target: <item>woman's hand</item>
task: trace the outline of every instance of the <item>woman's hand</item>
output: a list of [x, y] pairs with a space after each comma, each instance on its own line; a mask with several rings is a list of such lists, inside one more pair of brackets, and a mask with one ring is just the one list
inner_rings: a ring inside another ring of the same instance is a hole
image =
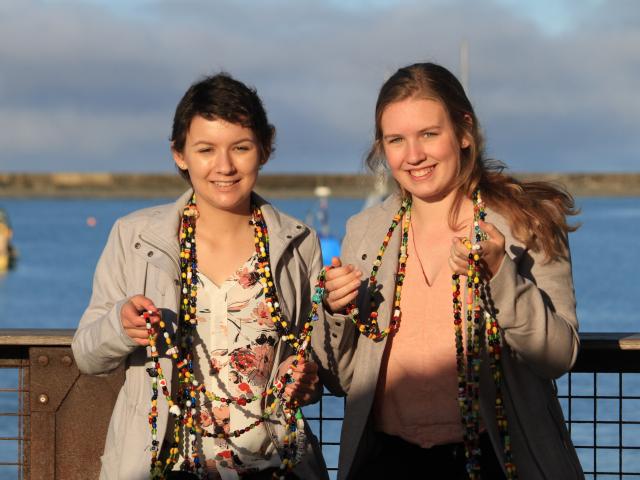
[[145, 346], [149, 345], [148, 334], [146, 326], [146, 321], [141, 314], [146, 311], [151, 312], [150, 322], [155, 325], [160, 319], [159, 311], [155, 306], [151, 300], [141, 295], [135, 295], [128, 300], [123, 306], [121, 310], [120, 317], [121, 323], [128, 336], [141, 346]]
[[[480, 265], [489, 278], [493, 278], [499, 269], [505, 256], [505, 237], [494, 225], [483, 221], [479, 221], [479, 227], [487, 234], [488, 239], [478, 243], [478, 249], [474, 250], [480, 257]], [[449, 264], [453, 273], [466, 276], [468, 273], [468, 265], [469, 246], [459, 237], [454, 237], [452, 242], [451, 253], [449, 259]]]
[[332, 268], [328, 270], [326, 276], [324, 305], [332, 312], [340, 312], [350, 303], [356, 299], [359, 287], [361, 282], [362, 272], [356, 269], [354, 265], [342, 266], [340, 259], [333, 256], [331, 264]]
[[[285, 388], [284, 393], [286, 398], [297, 401], [299, 406], [303, 406], [315, 402], [321, 394], [318, 374], [318, 365], [314, 362], [303, 359], [299, 359], [297, 366], [292, 367], [292, 376], [293, 382], [288, 384]], [[278, 371], [278, 379], [282, 378], [291, 366], [296, 357], [295, 355], [291, 355], [284, 360], [281, 364]]]

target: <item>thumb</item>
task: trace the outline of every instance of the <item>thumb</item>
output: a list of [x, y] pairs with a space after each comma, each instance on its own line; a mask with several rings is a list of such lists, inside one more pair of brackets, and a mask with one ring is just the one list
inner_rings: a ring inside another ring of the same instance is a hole
[[488, 238], [492, 243], [504, 246], [505, 238], [499, 229], [492, 224], [483, 221], [479, 221], [479, 225], [484, 232], [488, 235]]
[[131, 297], [130, 301], [139, 312], [150, 311], [154, 313], [158, 313], [158, 310], [151, 299], [141, 295], [136, 295]]
[[339, 257], [332, 257], [331, 264], [332, 267], [336, 268], [342, 266], [342, 265], [341, 261]]
[[483, 220], [479, 220], [479, 225], [482, 230], [489, 235], [494, 235], [499, 232], [496, 227], [492, 224], [484, 221]]

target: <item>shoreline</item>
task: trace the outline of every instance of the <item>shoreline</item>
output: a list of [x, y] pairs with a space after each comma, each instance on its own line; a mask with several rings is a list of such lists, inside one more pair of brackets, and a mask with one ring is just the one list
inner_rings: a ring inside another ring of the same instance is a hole
[[[62, 172], [58, 173], [0, 173], [0, 198], [156, 198], [177, 196], [189, 186], [177, 173], [140, 174], [106, 173], [84, 173]], [[261, 174], [256, 189], [259, 194], [274, 198], [294, 198], [315, 197], [314, 190], [319, 186], [329, 187], [333, 198], [364, 198], [380, 189], [375, 176], [364, 174]], [[640, 196], [640, 172], [620, 173], [511, 173], [515, 178], [527, 181], [549, 181], [563, 186], [574, 196]], [[393, 180], [387, 180], [387, 191], [394, 190]]]

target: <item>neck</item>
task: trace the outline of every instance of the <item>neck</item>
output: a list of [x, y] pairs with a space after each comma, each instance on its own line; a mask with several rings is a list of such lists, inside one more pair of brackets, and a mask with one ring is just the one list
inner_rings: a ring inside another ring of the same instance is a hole
[[202, 234], [209, 236], [213, 233], [218, 237], [232, 237], [247, 230], [251, 216], [250, 203], [248, 198], [245, 206], [231, 211], [219, 209], [206, 204], [198, 204], [199, 216], [197, 220], [197, 231], [199, 235]]
[[414, 195], [412, 197], [411, 215], [415, 223], [427, 227], [432, 227], [444, 224], [448, 224], [449, 214], [454, 203], [457, 190], [453, 190], [445, 196], [441, 197], [434, 200], [430, 199], [422, 199]]

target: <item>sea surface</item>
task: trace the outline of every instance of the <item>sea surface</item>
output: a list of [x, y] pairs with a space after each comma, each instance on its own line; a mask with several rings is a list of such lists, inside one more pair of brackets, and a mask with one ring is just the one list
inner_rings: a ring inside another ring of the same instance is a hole
[[[93, 271], [114, 220], [136, 209], [174, 200], [76, 199], [1, 199], [0, 205], [9, 215], [14, 231], [14, 242], [19, 252], [17, 268], [0, 277], [0, 328], [75, 328], [90, 297]], [[584, 332], [640, 332], [640, 317], [638, 313], [640, 285], [637, 281], [640, 261], [635, 245], [640, 235], [640, 198], [577, 198], [581, 212], [572, 222], [581, 226], [570, 238], [580, 329]], [[340, 240], [344, 234], [344, 224], [349, 217], [361, 210], [365, 200], [330, 199], [329, 203], [328, 222], [331, 234]], [[314, 199], [273, 200], [278, 208], [309, 223], [315, 223], [319, 206]], [[323, 423], [325, 441], [339, 441], [340, 421]], [[340, 416], [342, 411], [342, 399], [327, 399], [323, 411], [324, 416]], [[578, 428], [572, 432], [576, 443], [593, 443], [593, 427], [591, 431]], [[640, 380], [635, 376], [625, 383], [625, 395], [640, 396]], [[6, 394], [0, 394], [0, 412], [18, 408]], [[0, 462], [15, 460], [15, 448], [0, 448]], [[327, 446], [325, 452], [329, 465], [335, 466], [337, 461], [337, 447]], [[14, 434], [15, 427], [0, 418], [0, 437]], [[623, 461], [623, 467], [640, 471], [640, 459], [636, 456]], [[9, 372], [0, 372], [0, 390], [15, 381]], [[618, 433], [603, 431], [597, 435], [598, 443], [614, 437]], [[581, 381], [585, 390], [593, 388], [591, 376], [585, 376]], [[605, 462], [616, 468], [613, 457], [604, 454], [598, 468]], [[583, 451], [580, 457], [587, 468], [591, 457], [589, 451]], [[616, 389], [612, 379], [597, 387]], [[572, 407], [585, 410], [585, 415], [594, 410], [592, 403], [583, 407]], [[318, 406], [308, 408], [308, 413], [317, 413]], [[2, 472], [0, 478], [13, 478]], [[567, 388], [561, 380], [560, 391]]]

